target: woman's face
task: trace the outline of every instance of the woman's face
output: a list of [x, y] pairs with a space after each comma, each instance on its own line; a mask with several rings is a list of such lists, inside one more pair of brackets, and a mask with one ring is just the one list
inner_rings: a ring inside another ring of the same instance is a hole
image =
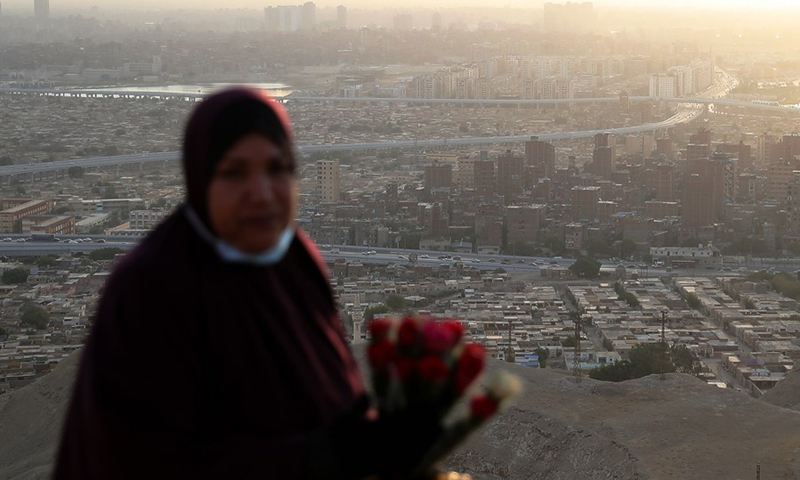
[[227, 150], [216, 165], [208, 189], [208, 202], [210, 227], [219, 238], [244, 252], [259, 253], [275, 245], [281, 233], [294, 218], [297, 198], [295, 173], [292, 159], [287, 157], [276, 144], [261, 134], [251, 133], [242, 137]]

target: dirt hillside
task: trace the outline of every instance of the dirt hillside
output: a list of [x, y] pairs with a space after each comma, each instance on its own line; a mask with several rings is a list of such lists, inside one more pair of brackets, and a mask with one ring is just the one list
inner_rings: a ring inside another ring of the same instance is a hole
[[781, 381], [773, 388], [767, 391], [760, 399], [773, 405], [800, 411], [800, 371], [794, 371]]
[[[762, 478], [800, 478], [800, 412], [767, 403], [732, 390], [712, 387], [691, 376], [672, 374], [662, 380], [657, 376], [621, 383], [604, 383], [585, 378], [579, 383], [571, 376], [557, 371], [532, 369], [493, 361], [488, 365], [489, 373], [501, 367], [522, 377], [524, 393], [514, 406], [473, 437], [445, 463], [444, 467], [470, 473], [476, 479], [738, 479], [755, 479], [756, 466], [760, 461]], [[31, 385], [0, 398], [0, 479], [31, 479], [48, 478], [70, 386], [75, 372], [77, 355], [61, 363], [54, 372]], [[792, 398], [786, 393], [783, 402], [788, 405], [800, 404], [800, 394]]]
[[67, 406], [73, 380], [77, 372], [79, 351], [61, 362], [55, 370], [46, 376], [23, 388], [0, 397], [0, 475], [0, 479], [43, 479], [48, 478], [59, 437], [62, 419]]

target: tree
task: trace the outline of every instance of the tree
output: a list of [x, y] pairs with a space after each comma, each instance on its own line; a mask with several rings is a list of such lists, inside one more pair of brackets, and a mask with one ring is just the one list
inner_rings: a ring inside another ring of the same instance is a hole
[[31, 271], [22, 267], [17, 267], [5, 271], [2, 276], [2, 280], [4, 284], [19, 284], [25, 282]]
[[535, 245], [519, 241], [515, 242], [512, 242], [509, 244], [504, 252], [511, 255], [522, 256], [535, 256], [541, 253], [541, 250], [536, 247]]
[[57, 257], [50, 255], [46, 255], [37, 258], [35, 262], [38, 267], [42, 268], [46, 268], [54, 266], [57, 264]]
[[630, 361], [626, 360], [623, 360], [618, 362], [607, 364], [592, 370], [589, 373], [589, 377], [596, 380], [618, 382], [635, 378], [633, 371], [633, 367]]
[[570, 334], [566, 336], [566, 337], [561, 343], [563, 347], [575, 347], [576, 343], [575, 339], [575, 335]]
[[111, 260], [115, 258], [119, 254], [123, 253], [123, 250], [118, 248], [104, 248], [96, 250], [89, 253], [89, 258], [96, 261], [107, 260]]
[[632, 292], [624, 291], [619, 298], [623, 300], [632, 308], [640, 308], [640, 303], [637, 297]]
[[620, 242], [619, 247], [620, 258], [628, 258], [635, 254], [638, 249], [636, 243], [629, 239], [625, 239]]
[[586, 245], [587, 254], [592, 257], [606, 256], [610, 254], [612, 250], [609, 244], [605, 240], [599, 239], [590, 239]]
[[371, 321], [375, 316], [390, 312], [391, 311], [386, 305], [382, 304], [377, 304], [368, 307], [365, 309], [364, 316], [365, 321]]
[[549, 351], [545, 348], [538, 347], [534, 352], [538, 355], [540, 368], [546, 368], [547, 366], [547, 362], [549, 355]]
[[546, 237], [542, 243], [544, 247], [550, 250], [553, 254], [558, 255], [562, 255], [565, 251], [565, 245], [563, 241], [558, 238], [553, 236]]
[[633, 346], [629, 355], [629, 359], [603, 366], [593, 370], [589, 374], [590, 378], [607, 381], [621, 381], [638, 378], [653, 374], [674, 372], [696, 374], [700, 373], [700, 363], [698, 358], [683, 344], [673, 346], [669, 348], [664, 343], [653, 343]]
[[775, 290], [786, 296], [796, 300], [800, 299], [800, 281], [794, 276], [784, 272], [782, 272], [775, 275], [771, 278], [771, 284]]
[[691, 237], [681, 242], [679, 246], [684, 247], [697, 247], [699, 243], [699, 240], [695, 237]]
[[1, 157], [0, 158], [0, 166], [7, 166], [12, 165], [14, 164], [13, 160], [10, 156], [6, 155], [5, 155]]
[[113, 145], [109, 145], [102, 148], [102, 154], [106, 156], [110, 156], [119, 155], [119, 148]]
[[675, 344], [670, 349], [670, 358], [675, 369], [674, 371], [681, 373], [687, 373], [695, 375], [699, 374], [701, 370], [700, 362], [696, 355], [684, 344]]
[[83, 167], [79, 166], [73, 166], [68, 169], [68, 176], [71, 178], [82, 178], [84, 174], [85, 170]]
[[406, 308], [408, 303], [406, 299], [401, 295], [394, 293], [390, 293], [387, 297], [384, 303], [391, 311], [400, 311]]
[[40, 330], [45, 328], [48, 326], [50, 318], [49, 314], [46, 309], [34, 304], [26, 304], [20, 309], [21, 313], [20, 320], [21, 324], [33, 327]]
[[568, 269], [572, 271], [579, 277], [584, 278], [595, 278], [598, 276], [601, 266], [600, 262], [589, 257], [581, 256]]
[[697, 295], [693, 293], [688, 293], [686, 296], [686, 301], [689, 307], [693, 309], [697, 309], [701, 307], [702, 304]]
[[743, 306], [747, 309], [751, 310], [756, 309], [756, 305], [754, 301], [749, 297], [745, 296], [743, 300]]

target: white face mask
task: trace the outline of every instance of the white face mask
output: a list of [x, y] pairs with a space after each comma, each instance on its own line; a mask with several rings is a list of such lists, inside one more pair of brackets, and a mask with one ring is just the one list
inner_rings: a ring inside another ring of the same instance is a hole
[[210, 232], [202, 222], [197, 214], [190, 206], [186, 205], [184, 208], [188, 219], [199, 235], [211, 244], [215, 249], [222, 260], [228, 263], [234, 263], [247, 264], [261, 266], [271, 265], [280, 262], [284, 257], [294, 238], [295, 232], [294, 225], [289, 225], [281, 234], [276, 244], [263, 252], [255, 253], [250, 253], [244, 252], [216, 237]]
[[235, 247], [221, 240], [217, 239], [215, 245], [217, 252], [224, 261], [231, 263], [242, 263], [263, 266], [275, 264], [282, 260], [288, 250], [294, 237], [295, 230], [293, 225], [289, 225], [281, 234], [277, 243], [272, 247], [262, 252], [253, 254], [241, 251]]

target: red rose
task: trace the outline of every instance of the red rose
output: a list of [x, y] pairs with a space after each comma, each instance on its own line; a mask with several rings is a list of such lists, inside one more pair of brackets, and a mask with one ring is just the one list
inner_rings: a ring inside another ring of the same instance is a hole
[[402, 348], [410, 348], [414, 346], [417, 340], [418, 334], [420, 329], [417, 320], [411, 317], [405, 317], [401, 322], [398, 332], [398, 346]]
[[449, 371], [444, 361], [439, 357], [431, 355], [428, 355], [417, 362], [416, 368], [421, 378], [425, 380], [435, 382], [443, 380], [448, 376]]
[[473, 417], [479, 420], [484, 420], [496, 413], [498, 406], [497, 402], [490, 397], [482, 394], [472, 396], [470, 403], [470, 410], [472, 417]]
[[369, 324], [369, 330], [373, 342], [382, 340], [386, 339], [391, 328], [391, 323], [389, 319], [383, 318], [373, 319]]
[[400, 356], [395, 359], [395, 366], [398, 378], [404, 382], [409, 378], [415, 366], [415, 362], [412, 358], [404, 356]]
[[452, 343], [454, 345], [463, 337], [464, 333], [464, 328], [462, 324], [459, 320], [454, 319], [450, 320], [446, 320], [442, 322], [443, 327], [450, 331], [453, 334]]
[[481, 345], [474, 343], [467, 343], [458, 361], [456, 377], [456, 389], [458, 394], [461, 394], [478, 376], [484, 368], [485, 349]]
[[393, 343], [387, 340], [383, 340], [370, 344], [367, 351], [369, 361], [373, 368], [380, 371], [385, 370], [394, 357], [395, 351], [395, 347]]
[[427, 321], [422, 328], [422, 337], [423, 347], [426, 353], [441, 354], [454, 345], [453, 338], [453, 333], [448, 329], [442, 325], [434, 321]]

